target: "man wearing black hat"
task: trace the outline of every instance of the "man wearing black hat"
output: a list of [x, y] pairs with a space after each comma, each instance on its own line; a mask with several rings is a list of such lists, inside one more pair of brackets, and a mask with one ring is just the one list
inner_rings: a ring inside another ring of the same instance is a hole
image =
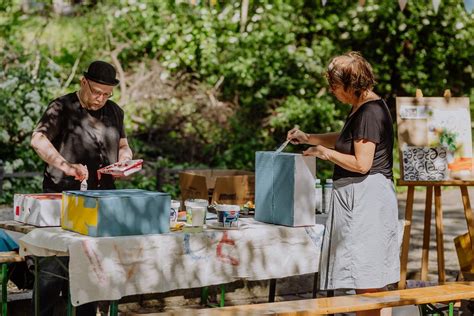
[[[79, 91], [62, 96], [52, 101], [43, 115], [33, 133], [31, 143], [32, 147], [46, 164], [44, 173], [43, 186], [43, 192], [61, 192], [67, 190], [79, 190], [87, 181], [87, 189], [114, 189], [114, 178], [109, 175], [103, 175], [99, 180], [97, 176], [97, 170], [112, 163], [132, 159], [132, 152], [128, 144], [123, 125], [124, 112], [118, 105], [109, 99], [113, 94], [113, 89], [119, 82], [116, 78], [116, 72], [113, 66], [103, 61], [93, 61], [81, 79]], [[57, 257], [62, 263], [55, 260], [44, 261], [41, 265], [41, 270], [50, 273], [42, 273], [39, 281], [39, 314], [43, 316], [54, 314], [54, 306], [58, 305], [60, 291], [66, 298], [68, 286], [62, 279], [51, 275], [51, 273], [67, 278], [67, 273], [61, 266], [68, 266], [68, 257]], [[95, 315], [95, 304], [86, 304], [78, 307], [77, 315]]]
[[114, 189], [113, 176], [105, 175], [98, 181], [96, 171], [102, 167], [118, 161], [132, 159], [132, 153], [125, 134], [123, 124], [124, 112], [118, 105], [109, 99], [113, 94], [113, 88], [120, 82], [115, 78], [116, 74], [114, 66], [102, 61], [94, 61], [89, 67], [80, 83], [80, 90], [58, 98], [51, 102], [32, 135], [31, 144], [40, 157], [47, 163], [44, 173], [43, 188], [44, 192], [61, 192], [65, 190], [80, 190], [81, 181], [87, 180], [87, 189]]

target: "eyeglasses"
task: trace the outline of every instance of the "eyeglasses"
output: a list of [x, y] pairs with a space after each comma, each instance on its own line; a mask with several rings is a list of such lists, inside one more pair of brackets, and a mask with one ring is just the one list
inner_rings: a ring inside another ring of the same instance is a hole
[[113, 92], [109, 93], [103, 93], [97, 90], [92, 88], [89, 82], [90, 81], [86, 79], [85, 81], [86, 81], [90, 91], [91, 91], [91, 94], [96, 97], [105, 97], [103, 98], [108, 99], [112, 97], [113, 96]]

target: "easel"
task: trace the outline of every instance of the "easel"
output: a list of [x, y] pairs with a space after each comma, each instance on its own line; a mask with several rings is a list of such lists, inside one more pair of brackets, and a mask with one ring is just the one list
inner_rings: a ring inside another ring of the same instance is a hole
[[[461, 180], [443, 181], [436, 182], [432, 181], [406, 181], [400, 180], [396, 182], [398, 186], [408, 186], [407, 199], [405, 213], [405, 225], [402, 245], [401, 264], [401, 269], [399, 287], [400, 289], [405, 287], [408, 258], [412, 217], [413, 212], [414, 192], [416, 186], [426, 187], [426, 198], [425, 205], [423, 237], [422, 256], [421, 279], [427, 281], [430, 234], [430, 227], [433, 190], [434, 188], [435, 204], [436, 242], [437, 246], [438, 282], [445, 282], [445, 267], [443, 237], [443, 219], [441, 203], [441, 187], [452, 186], [460, 186], [466, 221], [471, 240], [474, 241], [474, 219], [469, 197], [468, 190], [468, 186], [474, 186], [474, 181], [465, 181]], [[474, 251], [474, 246], [471, 250]]]
[[[441, 187], [452, 186], [458, 186], [460, 187], [466, 222], [471, 241], [472, 250], [474, 254], [474, 218], [470, 202], [468, 190], [468, 186], [474, 186], [474, 180], [467, 181], [461, 180], [437, 181], [410, 181], [398, 180], [396, 185], [408, 187], [405, 215], [405, 223], [402, 246], [399, 289], [405, 288], [408, 258], [412, 218], [413, 213], [414, 191], [416, 186], [426, 187], [426, 194], [424, 220], [422, 255], [421, 280], [427, 280], [430, 236], [431, 211], [432, 205], [433, 190], [434, 188], [435, 204], [436, 242], [437, 246], [438, 282], [445, 282], [445, 267], [443, 237], [443, 220], [441, 204]], [[422, 97], [421, 90], [417, 89], [416, 95], [417, 99]], [[450, 91], [446, 90], [443, 96], [447, 98], [451, 97]]]

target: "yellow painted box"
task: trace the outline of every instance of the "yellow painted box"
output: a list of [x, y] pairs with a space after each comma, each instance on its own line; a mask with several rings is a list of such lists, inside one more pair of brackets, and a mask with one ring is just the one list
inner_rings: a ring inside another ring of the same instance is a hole
[[171, 196], [166, 193], [132, 189], [124, 190], [100, 190], [78, 191], [67, 191], [63, 192], [61, 212], [61, 228], [94, 237], [119, 236], [154, 234], [166, 233], [169, 232], [169, 223]]

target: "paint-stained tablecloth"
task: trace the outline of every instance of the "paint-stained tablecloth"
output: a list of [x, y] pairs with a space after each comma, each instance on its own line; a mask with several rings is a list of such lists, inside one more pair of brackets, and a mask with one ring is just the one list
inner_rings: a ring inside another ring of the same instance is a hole
[[323, 225], [295, 228], [265, 224], [249, 219], [242, 219], [240, 229], [236, 230], [216, 230], [208, 229], [200, 233], [172, 233], [156, 235], [96, 238], [84, 236], [57, 228], [35, 229], [20, 239], [20, 254], [25, 255], [47, 256], [56, 255], [70, 255], [69, 268], [71, 299], [74, 306], [94, 301], [109, 300], [117, 300], [124, 296], [149, 293], [158, 293], [178, 289], [192, 288], [227, 283], [237, 279], [262, 280], [317, 272], [318, 268], [323, 230]]

